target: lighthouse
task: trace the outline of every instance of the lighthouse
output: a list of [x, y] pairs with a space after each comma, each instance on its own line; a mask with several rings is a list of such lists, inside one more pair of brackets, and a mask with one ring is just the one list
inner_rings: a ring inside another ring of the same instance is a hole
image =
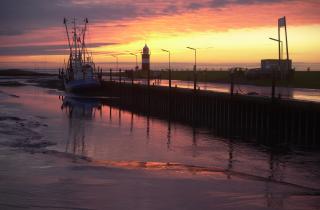
[[150, 52], [148, 47], [145, 43], [144, 49], [143, 47], [142, 60], [142, 71], [144, 72], [148, 72], [149, 74], [150, 68]]

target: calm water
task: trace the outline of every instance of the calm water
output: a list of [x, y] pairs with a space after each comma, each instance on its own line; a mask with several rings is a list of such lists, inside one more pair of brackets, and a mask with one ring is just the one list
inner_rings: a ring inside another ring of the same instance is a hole
[[[101, 103], [99, 99], [89, 98], [83, 98], [65, 94], [64, 92], [31, 86], [22, 87], [1, 87], [0, 98], [1, 115], [14, 116], [34, 121], [40, 121], [48, 126], [36, 128], [44, 139], [57, 144], [48, 148], [64, 152], [86, 156], [98, 161], [119, 161], [171, 163], [176, 163], [189, 166], [214, 167], [248, 176], [256, 176], [282, 182], [320, 189], [320, 156], [318, 152], [287, 151], [275, 153], [271, 152], [266, 148], [249, 143], [219, 138], [215, 136], [206, 129], [194, 128], [174, 122], [160, 120], [156, 118], [143, 116]], [[117, 100], [115, 97], [107, 100]]]

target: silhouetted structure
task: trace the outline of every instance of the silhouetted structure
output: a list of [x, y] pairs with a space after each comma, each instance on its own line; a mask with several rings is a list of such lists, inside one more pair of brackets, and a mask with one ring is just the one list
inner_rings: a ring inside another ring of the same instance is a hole
[[151, 77], [150, 72], [150, 51], [147, 45], [145, 43], [144, 49], [143, 47], [142, 60], [142, 72], [147, 73], [147, 84], [149, 88], [150, 85], [150, 81]]
[[[275, 70], [276, 70], [276, 78], [287, 78], [291, 75], [292, 69], [292, 60], [283, 60], [283, 59], [279, 61], [278, 59], [264, 59], [262, 60], [261, 61], [261, 70], [260, 74], [268, 76], [268, 75], [272, 75], [272, 71]], [[280, 67], [279, 69], [279, 65], [280, 63]]]
[[169, 79], [168, 77], [169, 81], [169, 87], [171, 90], [171, 52], [169, 50], [163, 49], [162, 50], [162, 51], [167, 52], [169, 56], [169, 60], [168, 64], [169, 63], [168, 73]]
[[186, 89], [163, 87], [150, 86], [148, 89], [145, 85], [134, 84], [136, 85], [104, 82], [104, 91], [115, 97], [119, 97], [115, 104], [125, 110], [131, 110], [138, 113], [145, 114], [147, 109], [150, 115], [182, 122], [192, 124], [192, 126], [209, 127], [216, 136], [229, 137], [250, 141], [254, 141], [268, 146], [285, 147], [296, 146], [306, 148], [319, 148], [320, 131], [319, 122], [320, 111], [318, 103], [308, 103], [300, 101], [284, 100], [269, 100], [268, 98], [252, 97], [237, 95], [232, 97], [228, 94], [205, 91], [195, 91]]
[[142, 71], [145, 72], [149, 72], [150, 70], [150, 51], [147, 45], [145, 45], [143, 49], [142, 58]]

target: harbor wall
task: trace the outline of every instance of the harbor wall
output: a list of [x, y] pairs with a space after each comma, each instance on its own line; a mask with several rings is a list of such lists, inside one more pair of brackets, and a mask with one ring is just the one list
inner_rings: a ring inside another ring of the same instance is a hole
[[128, 110], [144, 115], [154, 116], [171, 121], [178, 121], [196, 127], [203, 127], [208, 128], [215, 136], [231, 139], [240, 139], [246, 141], [251, 141], [270, 146], [291, 147], [291, 146], [311, 149], [320, 147], [320, 107], [318, 103], [289, 100], [283, 100], [239, 95], [233, 95], [200, 90], [195, 91], [188, 89], [162, 87], [120, 83], [116, 82], [103, 82], [103, 92], [107, 95], [118, 98], [115, 100], [108, 101], [109, 105]]

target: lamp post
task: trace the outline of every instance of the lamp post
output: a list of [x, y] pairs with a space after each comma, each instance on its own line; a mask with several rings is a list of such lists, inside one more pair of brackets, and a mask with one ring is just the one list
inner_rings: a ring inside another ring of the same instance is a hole
[[115, 58], [116, 58], [116, 63], [117, 61], [116, 65], [117, 63], [117, 70], [119, 74], [119, 81], [121, 84], [121, 68], [119, 71], [119, 60], [118, 55], [110, 55]]
[[118, 56], [116, 55], [110, 55], [115, 58], [116, 58], [116, 68], [118, 72]]
[[167, 52], [169, 56], [169, 70], [168, 68], [169, 76], [169, 87], [171, 90], [171, 52], [168, 50], [162, 49], [162, 51]]
[[281, 51], [280, 58], [282, 61], [283, 57], [283, 41], [273, 38], [270, 37], [269, 39], [277, 42], [280, 42], [281, 46]]
[[198, 72], [196, 72], [197, 68], [196, 70], [197, 60], [197, 50], [196, 48], [188, 47], [187, 48], [194, 51], [195, 57], [195, 62], [193, 71], [194, 77], [194, 91], [196, 91], [197, 81], [197, 77], [196, 73]]
[[[118, 55], [110, 55], [116, 59], [116, 72], [119, 72], [119, 66], [118, 68], [119, 64], [118, 59]], [[110, 68], [110, 79], [112, 82], [112, 71]], [[121, 76], [119, 73], [119, 78], [121, 78]], [[121, 79], [120, 80], [121, 82]]]
[[129, 54], [135, 56], [136, 60], [136, 68], [135, 66], [136, 71], [137, 71], [139, 67], [138, 66], [138, 58], [137, 54], [131, 53]]
[[[272, 99], [275, 99], [275, 87], [276, 79], [275, 70], [273, 67], [272, 72]], [[278, 52], [279, 52], [278, 58], [279, 56], [278, 65], [278, 71], [280, 71], [280, 67], [281, 57], [282, 57], [280, 53], [280, 43], [282, 46], [282, 41], [280, 39], [270, 38], [269, 38], [270, 40], [275, 41], [278, 43], [279, 48]]]

